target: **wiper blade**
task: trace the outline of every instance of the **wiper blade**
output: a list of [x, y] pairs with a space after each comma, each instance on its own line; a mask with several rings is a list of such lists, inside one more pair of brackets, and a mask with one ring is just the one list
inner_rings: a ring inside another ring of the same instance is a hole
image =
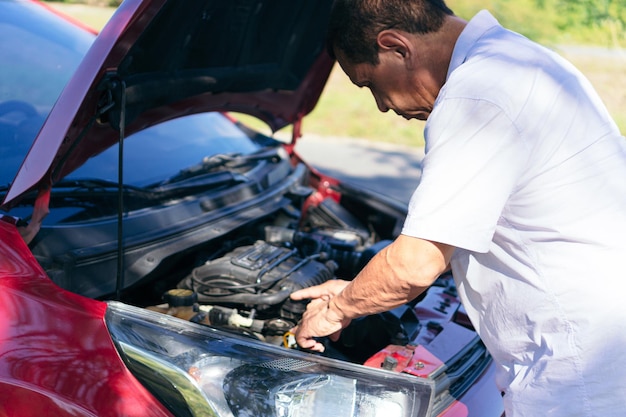
[[[73, 188], [72, 192], [105, 192], [118, 191], [120, 186], [118, 182], [94, 178], [79, 178], [75, 179], [64, 179], [53, 184], [52, 189], [69, 188]], [[141, 187], [134, 186], [126, 184], [122, 184], [123, 191], [130, 194], [150, 196], [154, 193]]]
[[[122, 185], [124, 194], [130, 197], [137, 199], [160, 201], [177, 196], [184, 192], [188, 193], [191, 190], [200, 190], [209, 189], [244, 181], [238, 176], [233, 175], [229, 172], [223, 172], [210, 175], [205, 178], [195, 178], [192, 180], [179, 183], [174, 186], [170, 185], [161, 186], [141, 187], [126, 184]], [[90, 178], [86, 179], [65, 179], [53, 185], [53, 189], [57, 190], [60, 188], [70, 189], [67, 192], [68, 196], [86, 195], [90, 196], [115, 194], [119, 192], [119, 185], [117, 182], [99, 179]], [[54, 195], [58, 196], [58, 192]]]
[[[117, 191], [119, 187], [119, 183], [114, 181], [105, 180], [94, 178], [81, 178], [77, 179], [64, 179], [53, 184], [52, 189], [75, 189], [71, 191], [82, 192], [109, 191], [112, 189]], [[150, 194], [151, 192], [143, 188], [125, 184], [123, 187], [125, 191], [132, 193], [143, 194], [147, 193]], [[0, 186], [0, 193], [5, 192], [10, 188], [11, 184]]]
[[179, 173], [159, 184], [161, 186], [187, 180], [191, 178], [208, 174], [218, 168], [237, 168], [253, 162], [264, 161], [272, 161], [276, 162], [281, 159], [275, 147], [264, 148], [254, 153], [243, 155], [239, 153], [225, 153], [204, 157], [200, 163], [179, 171]]
[[[188, 192], [194, 190], [213, 189], [219, 187], [241, 183], [249, 181], [245, 176], [227, 171], [220, 172], [200, 173], [183, 178], [182, 177], [173, 182], [171, 178], [165, 181], [150, 187], [153, 192], [162, 195], [165, 193], [173, 194], [183, 191]], [[178, 175], [174, 177], [172, 178], [178, 178]]]

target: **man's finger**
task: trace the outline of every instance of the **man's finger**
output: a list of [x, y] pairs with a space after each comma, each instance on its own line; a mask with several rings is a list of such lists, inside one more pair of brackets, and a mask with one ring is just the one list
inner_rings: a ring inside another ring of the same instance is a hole
[[313, 299], [320, 298], [324, 298], [327, 300], [339, 294], [349, 283], [349, 281], [333, 279], [319, 285], [298, 290], [291, 294], [291, 298], [295, 300]]
[[329, 297], [328, 291], [320, 285], [320, 286], [309, 287], [293, 292], [290, 296], [293, 300], [316, 299], [316, 298]]
[[303, 337], [298, 335], [299, 329], [297, 325], [296, 327], [292, 328], [290, 332], [294, 334], [296, 338], [296, 343], [299, 348], [314, 351], [320, 352], [324, 352], [325, 348], [323, 344], [320, 343], [313, 338], [309, 338]]
[[313, 339], [307, 339], [307, 341], [302, 344], [298, 344], [298, 346], [302, 349], [323, 353], [325, 350], [325, 346], [321, 343]]

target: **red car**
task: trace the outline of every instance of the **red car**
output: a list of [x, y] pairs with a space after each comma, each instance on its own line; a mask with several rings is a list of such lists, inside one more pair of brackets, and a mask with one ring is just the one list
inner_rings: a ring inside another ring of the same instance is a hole
[[[323, 175], [305, 163], [294, 150], [303, 117], [313, 109], [334, 63], [325, 52], [324, 33], [332, 0], [303, 1], [125, 0], [98, 36], [33, 1], [4, 0], [0, 4], [0, 137], [2, 148], [0, 238], [0, 415], [15, 416], [454, 416], [500, 416], [504, 407], [493, 380], [493, 363], [460, 305], [452, 277], [444, 274], [422, 297], [395, 311], [355, 320], [337, 342], [327, 341], [324, 355], [308, 353], [293, 345], [289, 330], [299, 319], [307, 304], [289, 300], [290, 292], [335, 278], [352, 279], [371, 257], [398, 235], [406, 210], [405, 205]], [[246, 113], [265, 121], [273, 131], [292, 126], [292, 141], [285, 143], [252, 130], [228, 115], [234, 112]], [[48, 212], [40, 229], [37, 221]]]

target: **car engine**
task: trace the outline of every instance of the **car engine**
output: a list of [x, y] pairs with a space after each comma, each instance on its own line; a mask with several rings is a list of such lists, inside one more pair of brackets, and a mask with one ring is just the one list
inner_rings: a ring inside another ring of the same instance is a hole
[[383, 240], [374, 243], [369, 241], [369, 235], [366, 231], [347, 228], [317, 227], [305, 231], [284, 226], [268, 225], [264, 228], [264, 238], [236, 247], [219, 257], [208, 260], [196, 267], [173, 288], [165, 292], [162, 299], [165, 303], [147, 308], [195, 322], [221, 328], [240, 333], [274, 344], [283, 344], [285, 334], [298, 322], [306, 308], [307, 301], [295, 301], [290, 299], [290, 294], [297, 290], [321, 284], [328, 280], [339, 278], [352, 279], [374, 255], [391, 241]]

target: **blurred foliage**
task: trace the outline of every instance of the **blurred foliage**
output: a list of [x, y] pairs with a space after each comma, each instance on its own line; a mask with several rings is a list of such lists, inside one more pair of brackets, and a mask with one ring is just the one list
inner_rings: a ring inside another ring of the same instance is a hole
[[534, 40], [548, 45], [563, 44], [583, 44], [610, 47], [626, 47], [626, 0], [446, 0], [450, 7], [462, 18], [469, 19], [477, 12], [482, 9], [488, 9], [500, 22], [504, 26], [522, 34]]
[[610, 35], [610, 44], [617, 47], [623, 45], [626, 38], [625, 32], [626, 22], [626, 0], [554, 0], [556, 9], [560, 11], [559, 27], [565, 29], [579, 29], [597, 31]]

